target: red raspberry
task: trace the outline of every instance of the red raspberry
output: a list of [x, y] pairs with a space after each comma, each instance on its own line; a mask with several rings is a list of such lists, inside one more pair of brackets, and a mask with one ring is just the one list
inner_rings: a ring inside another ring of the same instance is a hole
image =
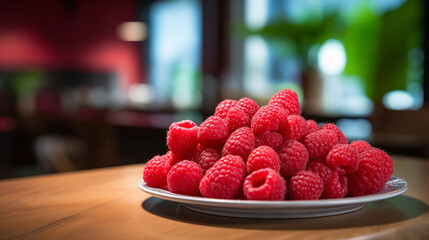
[[347, 138], [344, 134], [335, 124], [331, 123], [327, 123], [323, 125], [322, 124], [321, 129], [325, 129], [333, 131], [336, 135], [337, 134], [338, 139], [338, 143], [345, 144], [349, 143]]
[[150, 160], [148, 162], [145, 166], [143, 172], [143, 179], [147, 185], [147, 186], [152, 187], [165, 188], [167, 185], [167, 175], [171, 167], [165, 155], [161, 156], [155, 156]]
[[[384, 180], [383, 180], [385, 183], [390, 180], [391, 177], [393, 173], [393, 163], [394, 165], [392, 158], [384, 151], [380, 149], [373, 147], [374, 152], [378, 152], [380, 159], [384, 159], [384, 168], [382, 168], [384, 177]], [[366, 155], [365, 153], [365, 156], [367, 156], [371, 154]], [[362, 156], [361, 157], [362, 159]]]
[[331, 168], [323, 161], [321, 160], [315, 160], [309, 162], [306, 168], [306, 170], [310, 171], [318, 175], [322, 180], [324, 185], [325, 185], [327, 181], [331, 178], [332, 172]]
[[204, 197], [215, 198], [228, 199], [232, 199], [236, 196], [239, 191], [240, 186], [241, 187], [245, 177], [245, 164], [241, 157], [232, 155], [227, 155], [216, 162], [213, 167], [208, 170], [201, 181], [199, 186], [200, 192]]
[[319, 159], [320, 160], [324, 159], [332, 148], [334, 146], [338, 143], [338, 139], [337, 134], [330, 130], [322, 129], [315, 132], [309, 134], [304, 138], [303, 142], [308, 151], [310, 160], [315, 160]]
[[196, 124], [190, 120], [183, 120], [185, 121], [175, 122], [170, 125], [169, 130], [167, 134], [167, 144], [170, 150], [178, 157], [185, 157], [190, 155], [195, 149], [198, 143], [197, 139], [198, 129]]
[[297, 94], [293, 91], [289, 89], [285, 89], [276, 93], [270, 100], [268, 105], [274, 105], [279, 106], [286, 110], [287, 115], [299, 115], [301, 114], [301, 110], [300, 105]]
[[[190, 156], [189, 160], [190, 160], [198, 164], [198, 163], [200, 156], [200, 155], [204, 149], [209, 148], [211, 147], [203, 147], [205, 146], [202, 147], [198, 149]], [[203, 146], [200, 144], [199, 143], [197, 149], [199, 146]], [[212, 147], [215, 149], [216, 149], [216, 147]], [[184, 159], [182, 160], [186, 160], [188, 159]]]
[[285, 196], [286, 192], [286, 184], [282, 177], [275, 171], [269, 168], [263, 168], [265, 169], [260, 169], [247, 176], [245, 179], [243, 187], [244, 194], [248, 200], [283, 200]]
[[164, 155], [163, 155], [171, 166], [172, 166], [179, 162], [186, 159], [184, 158], [186, 157], [179, 156], [175, 154], [171, 151], [169, 151]]
[[306, 166], [309, 159], [309, 155], [307, 150], [302, 143], [292, 139], [286, 141], [281, 145], [279, 146], [278, 150], [278, 154], [281, 164], [281, 169], [280, 171], [282, 176], [286, 178], [294, 176], [298, 172], [305, 169]]
[[221, 153], [220, 149], [213, 147], [207, 147], [200, 150], [194, 155], [192, 160], [200, 165], [204, 173], [215, 164], [215, 162], [219, 160], [221, 157]]
[[372, 148], [372, 147], [368, 142], [361, 140], [355, 140], [357, 141], [352, 141], [350, 144], [350, 146], [356, 149], [360, 153], [361, 153]]
[[383, 189], [386, 183], [390, 178], [393, 172], [393, 162], [390, 156], [385, 152], [381, 150], [376, 148], [372, 148], [372, 149], [365, 151], [360, 154], [361, 160], [358, 169], [353, 173], [348, 176], [348, 191], [351, 196], [358, 196], [370, 194], [375, 193]]
[[282, 107], [268, 105], [260, 108], [257, 112], [252, 119], [251, 124], [252, 129], [256, 135], [261, 135], [267, 132], [272, 131], [277, 131], [281, 122], [284, 122], [287, 117], [287, 114]]
[[[235, 199], [242, 200], [246, 200], [246, 196], [244, 194], [243, 188], [242, 184], [239, 188], [237, 195], [233, 198]], [[243, 183], [244, 185], [244, 182]]]
[[299, 141], [300, 141], [308, 134], [309, 130], [309, 128], [307, 122], [302, 116], [298, 115], [289, 115], [286, 120], [282, 124], [281, 122], [279, 130], [284, 139], [293, 139]]
[[307, 166], [306, 170], [314, 173], [318, 175], [322, 179], [324, 187], [326, 183], [330, 179], [333, 171], [332, 170], [324, 161], [320, 160], [313, 160], [315, 161], [310, 161]]
[[228, 136], [228, 128], [225, 122], [222, 118], [214, 116], [211, 116], [205, 120], [200, 126], [198, 132], [197, 138], [199, 143], [205, 146], [216, 145], [220, 145], [224, 143]]
[[323, 189], [323, 183], [321, 178], [316, 174], [312, 172], [306, 170], [302, 170], [290, 179], [288, 187], [289, 193], [292, 200], [315, 200], [319, 199], [322, 193]]
[[345, 168], [339, 167], [333, 167], [332, 165], [328, 165], [334, 173], [334, 171], [336, 172], [341, 176], [342, 176], [346, 175], [346, 171]]
[[260, 146], [252, 151], [247, 160], [246, 166], [247, 170], [247, 174], [250, 174], [255, 171], [261, 169], [266, 168], [270, 168], [277, 172], [281, 171], [280, 170], [280, 161], [278, 156], [276, 152], [271, 148], [267, 146]]
[[249, 98], [245, 97], [245, 98], [240, 99], [235, 106], [235, 107], [240, 109], [247, 113], [250, 117], [251, 119], [259, 109], [259, 107], [257, 103], [253, 100]]
[[234, 107], [229, 110], [225, 119], [225, 121], [228, 127], [229, 133], [233, 132], [239, 128], [244, 127], [250, 127], [251, 121], [251, 119], [247, 113], [240, 109], [235, 107]]
[[336, 144], [330, 151], [326, 158], [327, 163], [335, 168], [340, 167], [344, 169], [346, 173], [346, 174], [350, 174], [358, 169], [359, 164], [360, 160], [359, 152], [348, 144]]
[[221, 117], [219, 118], [224, 118], [226, 117], [228, 112], [230, 108], [234, 107], [237, 102], [238, 101], [230, 99], [226, 99], [224, 100], [218, 104], [215, 110], [214, 116]]
[[169, 191], [180, 194], [196, 196], [199, 195], [199, 184], [203, 176], [201, 167], [196, 163], [188, 160], [184, 160], [176, 164], [172, 167], [168, 173], [167, 178], [167, 182]]
[[324, 190], [321, 196], [322, 199], [329, 199], [340, 198], [344, 197], [347, 193], [347, 177], [345, 176], [340, 176], [336, 171], [332, 172], [331, 176], [325, 185]]
[[255, 147], [255, 136], [253, 132], [250, 128], [246, 127], [243, 127], [238, 129], [231, 134], [225, 143], [225, 144], [222, 150], [222, 155], [225, 156], [230, 154], [233, 155], [237, 155], [241, 157], [245, 162], [246, 160], [249, 155]]
[[309, 133], [315, 132], [315, 131], [319, 130], [319, 127], [317, 123], [313, 120], [307, 120], [307, 122], [309, 129]]
[[206, 147], [200, 144], [198, 144], [195, 150], [194, 155], [198, 152], [205, 148]]
[[265, 133], [256, 137], [256, 147], [263, 146], [268, 146], [275, 150], [280, 146], [283, 141], [283, 138], [279, 133], [275, 132], [269, 132]]

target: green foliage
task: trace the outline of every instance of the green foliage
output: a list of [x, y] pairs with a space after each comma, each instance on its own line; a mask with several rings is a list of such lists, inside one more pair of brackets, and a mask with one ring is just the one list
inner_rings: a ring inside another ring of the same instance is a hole
[[22, 71], [14, 73], [12, 77], [13, 81], [10, 82], [11, 88], [14, 89], [15, 93], [19, 96], [21, 97], [30, 96], [33, 94], [43, 86], [46, 82], [46, 77], [44, 72], [40, 70], [34, 69], [35, 70], [30, 70]]
[[421, 20], [420, 9], [422, 8], [421, 1], [411, 0], [406, 2], [397, 9], [386, 12], [384, 15], [378, 16], [369, 9], [364, 7], [358, 10], [357, 18], [351, 24], [344, 33], [343, 37], [343, 41], [348, 58], [345, 73], [348, 74], [361, 76], [364, 82], [366, 92], [369, 97], [375, 101], [379, 101], [385, 93], [394, 90], [406, 88], [406, 80], [408, 65], [407, 56], [410, 50], [415, 47], [420, 45], [420, 32], [418, 28]]
[[421, 32], [420, 27], [422, 16], [422, 1], [414, 0], [408, 0], [399, 7], [383, 14], [377, 13], [371, 7], [370, 1], [363, 1], [354, 9], [350, 12], [332, 12], [321, 17], [309, 14], [301, 21], [295, 22], [285, 19], [276, 19], [259, 29], [251, 29], [243, 26], [239, 30], [244, 36], [255, 35], [263, 37], [267, 40], [279, 55], [292, 55], [298, 59], [303, 69], [311, 67], [307, 58], [310, 47], [320, 44], [331, 38], [338, 39], [343, 42], [347, 56], [347, 64], [345, 70], [345, 74], [361, 76], [367, 95], [375, 101], [379, 101], [386, 92], [399, 89], [405, 89], [407, 81], [408, 62], [407, 57], [411, 49], [421, 45]]
[[277, 19], [270, 22], [260, 29], [253, 29], [242, 27], [239, 31], [244, 35], [256, 35], [261, 36], [268, 40], [270, 43], [279, 54], [286, 55], [292, 55], [300, 60], [304, 68], [307, 67], [308, 62], [307, 59], [307, 55], [310, 48], [315, 44], [320, 44], [331, 38], [339, 37], [341, 32], [343, 31], [343, 26], [337, 14], [332, 13], [320, 19], [318, 18], [308, 18], [298, 23], [293, 23], [285, 19]]
[[356, 10], [356, 17], [347, 28], [347, 31], [344, 32], [342, 40], [344, 45], [347, 56], [347, 64], [345, 70], [345, 74], [358, 75], [363, 79], [365, 88], [368, 96], [374, 96], [374, 88], [371, 83], [372, 83], [373, 74], [378, 67], [378, 57], [376, 54], [380, 39], [379, 35], [381, 27], [381, 17], [376, 15], [368, 6], [362, 6]]

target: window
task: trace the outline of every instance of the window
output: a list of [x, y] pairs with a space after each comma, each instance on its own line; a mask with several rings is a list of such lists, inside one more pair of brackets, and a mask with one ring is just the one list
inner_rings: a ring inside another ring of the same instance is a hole
[[[241, 76], [244, 95], [259, 99], [261, 103], [265, 103], [271, 95], [280, 89], [289, 88], [297, 91], [304, 108], [304, 112], [311, 115], [358, 116], [366, 116], [372, 113], [374, 104], [381, 102], [389, 109], [417, 109], [423, 105], [423, 39], [424, 31], [422, 26], [423, 18], [423, 2], [410, 0], [368, 1], [331, 1], [327, 0], [313, 1], [295, 1], [271, 0], [267, 1], [243, 0], [244, 16], [242, 20], [244, 26], [243, 51], [241, 55], [243, 62], [243, 69], [231, 68], [232, 76]], [[228, 81], [239, 81], [240, 78], [233, 78]]]
[[200, 72], [201, 64], [201, 5], [200, 1], [194, 0], [177, 0], [175, 1], [165, 0], [163, 1], [155, 1], [150, 4], [148, 12], [149, 26], [149, 36], [148, 45], [148, 56], [147, 63], [149, 75], [149, 81], [153, 89], [155, 100], [154, 105], [161, 108], [173, 108], [178, 110], [195, 109], [201, 106], [201, 76]]

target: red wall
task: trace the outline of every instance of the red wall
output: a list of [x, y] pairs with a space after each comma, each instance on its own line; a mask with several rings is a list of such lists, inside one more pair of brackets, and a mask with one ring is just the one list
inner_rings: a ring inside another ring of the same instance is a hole
[[118, 0], [114, 1], [92, 0], [45, 0], [41, 1], [21, 0], [0, 1], [0, 69], [11, 69], [15, 70], [35, 67], [47, 69], [67, 69], [87, 71], [103, 71], [116, 72], [124, 88], [135, 82], [143, 80], [140, 43], [123, 41], [118, 38], [116, 32], [117, 26], [122, 22], [135, 20], [137, 15], [137, 4], [135, 0]]

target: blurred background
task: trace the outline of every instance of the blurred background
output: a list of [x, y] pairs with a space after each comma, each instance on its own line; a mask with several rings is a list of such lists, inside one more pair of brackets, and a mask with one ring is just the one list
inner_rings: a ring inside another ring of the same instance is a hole
[[24, 0], [0, 1], [0, 178], [7, 178], [145, 162], [153, 156], [167, 152], [165, 138], [169, 123], [189, 118], [198, 124], [213, 113], [218, 102], [225, 98], [238, 99], [247, 96], [264, 106], [274, 93], [283, 88], [289, 88], [298, 92], [303, 110], [303, 117], [321, 122], [335, 122], [350, 140], [362, 139], [393, 154], [401, 154], [429, 158], [429, 100], [428, 29], [428, 2], [421, 0], [354, 0], [346, 1], [324, 0], [235, 0], [115, 0], [55, 0], [33, 1]]

